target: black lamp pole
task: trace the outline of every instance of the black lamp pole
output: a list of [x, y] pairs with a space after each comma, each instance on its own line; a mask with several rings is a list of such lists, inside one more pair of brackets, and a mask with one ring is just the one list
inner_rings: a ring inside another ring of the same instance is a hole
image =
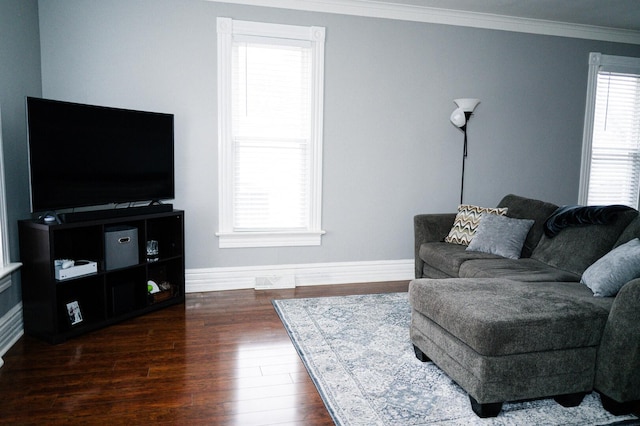
[[464, 132], [463, 158], [462, 159], [462, 176], [461, 185], [460, 204], [463, 204], [464, 180], [465, 166], [465, 162], [467, 155], [467, 124], [472, 113], [465, 111], [465, 124], [459, 128]]

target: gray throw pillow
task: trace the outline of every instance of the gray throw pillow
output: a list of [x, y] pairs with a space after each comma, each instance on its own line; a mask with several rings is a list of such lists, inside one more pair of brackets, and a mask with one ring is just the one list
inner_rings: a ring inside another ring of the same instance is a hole
[[587, 268], [581, 278], [581, 282], [590, 288], [593, 292], [595, 296], [608, 297], [615, 296], [622, 287], [629, 281], [640, 276], [640, 239], [636, 238], [612, 250]]
[[517, 219], [508, 217], [489, 214], [483, 214], [474, 237], [469, 244], [466, 250], [476, 251], [499, 255], [507, 258], [516, 259], [520, 258], [521, 253], [525, 240], [530, 229], [534, 223], [534, 220], [526, 219]]

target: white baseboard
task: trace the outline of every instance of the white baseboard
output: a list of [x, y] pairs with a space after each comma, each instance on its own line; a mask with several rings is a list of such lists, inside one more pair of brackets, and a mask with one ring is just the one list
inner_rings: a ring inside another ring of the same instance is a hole
[[255, 266], [193, 269], [187, 270], [185, 274], [187, 293], [255, 288], [256, 278], [263, 277], [294, 276], [296, 286], [326, 285], [356, 283], [409, 280], [414, 278], [414, 259], [404, 259], [403, 260], [381, 261], [346, 262], [307, 264]]
[[22, 312], [22, 302], [20, 302], [5, 314], [0, 320], [0, 368], [4, 363], [1, 357], [17, 342], [19, 338], [23, 336], [24, 332]]

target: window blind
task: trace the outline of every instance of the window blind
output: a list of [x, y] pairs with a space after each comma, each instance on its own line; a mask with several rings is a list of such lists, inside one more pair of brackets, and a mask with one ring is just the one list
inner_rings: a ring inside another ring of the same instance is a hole
[[310, 164], [309, 155], [310, 145], [312, 81], [312, 52], [309, 44], [291, 40], [273, 39], [256, 41], [246, 37], [234, 39], [232, 46], [232, 119], [233, 167], [233, 230], [241, 231], [305, 230], [309, 227], [310, 179]]
[[594, 116], [591, 161], [588, 195], [588, 204], [594, 205], [615, 204], [624, 204], [637, 208], [640, 190], [640, 75], [598, 71]]

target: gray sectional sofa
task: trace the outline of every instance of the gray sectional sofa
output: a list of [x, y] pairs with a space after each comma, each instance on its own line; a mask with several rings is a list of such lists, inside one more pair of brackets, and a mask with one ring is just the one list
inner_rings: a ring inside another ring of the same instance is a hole
[[[563, 406], [578, 406], [587, 392], [598, 391], [605, 409], [615, 414], [628, 413], [640, 400], [640, 278], [640, 258], [636, 246], [640, 246], [640, 217], [635, 209], [615, 211], [603, 220], [546, 222], [560, 211], [555, 204], [508, 194], [498, 204], [507, 219], [491, 219], [509, 226], [494, 229], [480, 219], [476, 237], [494, 231], [487, 246], [473, 247], [475, 243], [461, 244], [451, 240], [452, 227], [459, 218], [456, 214], [425, 214], [414, 217], [416, 279], [410, 283], [409, 298], [412, 309], [410, 334], [418, 359], [433, 361], [468, 393], [473, 410], [481, 417], [498, 416], [503, 402], [552, 396]], [[493, 240], [511, 238], [510, 225], [519, 226], [520, 239], [512, 244], [506, 258], [501, 249], [492, 248]], [[549, 229], [550, 224], [561, 224], [560, 229]]]

